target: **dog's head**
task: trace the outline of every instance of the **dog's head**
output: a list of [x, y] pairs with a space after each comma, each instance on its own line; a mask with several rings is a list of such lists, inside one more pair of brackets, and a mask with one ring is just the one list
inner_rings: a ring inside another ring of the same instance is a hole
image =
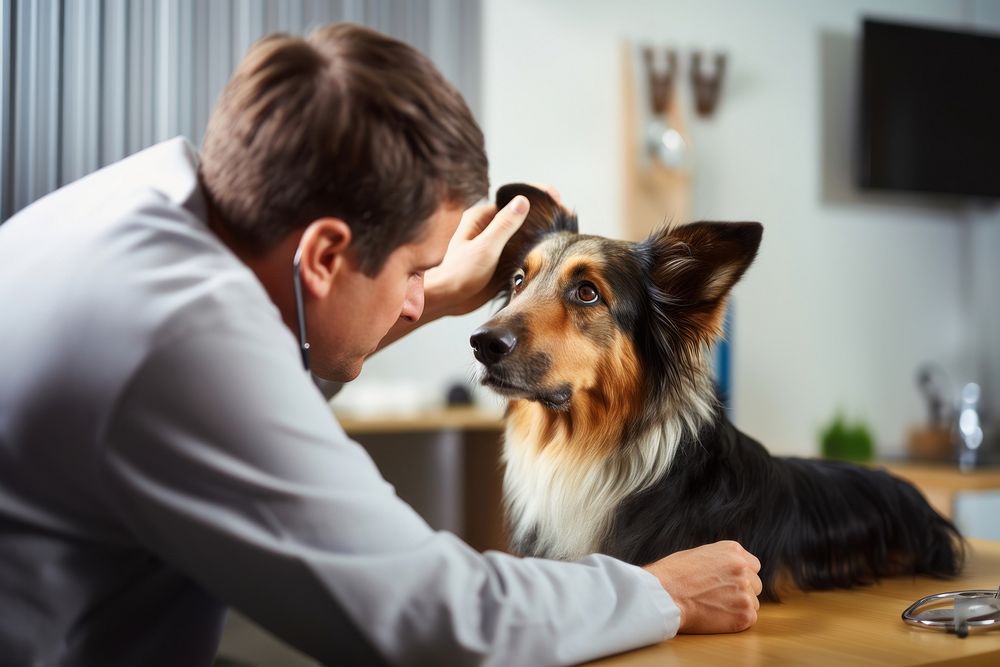
[[700, 222], [659, 230], [642, 242], [632, 243], [576, 233], [576, 219], [541, 190], [519, 184], [502, 187], [498, 193], [498, 207], [519, 193], [529, 198], [531, 208], [526, 230], [509, 245], [498, 271], [506, 271], [509, 278], [505, 306], [470, 338], [475, 355], [484, 367], [483, 382], [508, 398], [535, 401], [553, 410], [569, 410], [579, 402], [607, 408], [636, 405], [639, 391], [654, 399], [667, 399], [691, 388], [692, 381], [704, 382], [706, 351], [721, 333], [727, 294], [754, 260], [762, 235], [762, 225], [754, 222], [732, 223]]

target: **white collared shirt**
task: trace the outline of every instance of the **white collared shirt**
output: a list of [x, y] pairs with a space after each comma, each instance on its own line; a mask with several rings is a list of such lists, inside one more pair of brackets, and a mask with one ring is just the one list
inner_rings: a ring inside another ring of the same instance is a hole
[[173, 139], [114, 164], [44, 198], [0, 226], [0, 663], [7, 665], [102, 664], [211, 664], [225, 606], [235, 607], [289, 643], [323, 661], [344, 663], [544, 665], [573, 663], [663, 640], [676, 632], [680, 613], [652, 574], [601, 554], [568, 563], [476, 552], [450, 533], [433, 531], [385, 482], [364, 450], [347, 438], [301, 366], [297, 344], [258, 280], [206, 227], [195, 152], [184, 139]]

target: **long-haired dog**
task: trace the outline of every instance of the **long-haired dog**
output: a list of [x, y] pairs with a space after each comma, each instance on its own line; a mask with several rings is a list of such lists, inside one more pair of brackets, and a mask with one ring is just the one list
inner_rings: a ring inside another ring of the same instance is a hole
[[538, 189], [518, 184], [501, 187], [496, 200], [500, 208], [519, 193], [530, 198], [529, 218], [501, 258], [497, 275], [508, 281], [503, 308], [470, 338], [476, 359], [483, 364], [482, 382], [509, 399], [506, 416], [504, 492], [513, 549], [521, 554], [571, 560], [598, 551], [635, 564], [647, 564], [673, 552], [724, 539], [736, 540], [761, 560], [765, 599], [778, 599], [779, 580], [806, 589], [849, 587], [892, 575], [919, 574], [946, 577], [958, 574], [964, 557], [964, 544], [953, 524], [935, 512], [912, 485], [885, 472], [834, 461], [772, 457], [760, 443], [736, 429], [719, 408], [710, 366], [710, 347], [720, 335], [727, 295], [754, 259], [763, 233], [761, 224], [701, 222], [660, 230], [638, 244], [579, 234], [575, 217]]

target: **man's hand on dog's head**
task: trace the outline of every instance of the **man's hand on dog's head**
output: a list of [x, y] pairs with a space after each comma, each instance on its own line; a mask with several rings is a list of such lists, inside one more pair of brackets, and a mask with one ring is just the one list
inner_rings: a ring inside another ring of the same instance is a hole
[[425, 288], [428, 301], [433, 303], [438, 312], [433, 315], [461, 315], [472, 311], [486, 303], [496, 295], [496, 289], [490, 283], [503, 248], [525, 220], [529, 210], [529, 201], [523, 197], [517, 197], [499, 212], [494, 205], [489, 203], [478, 204], [465, 212], [449, 245], [442, 264], [428, 271], [425, 278]]
[[[524, 222], [530, 208], [528, 199], [519, 195], [500, 211], [491, 203], [477, 204], [465, 212], [441, 265], [427, 272], [425, 286], [431, 315], [460, 315], [473, 311], [495, 297], [499, 288], [492, 281], [503, 248]], [[557, 189], [548, 184], [532, 183], [533, 186], [545, 192], [562, 207], [563, 201]]]
[[756, 623], [762, 584], [759, 575], [760, 561], [735, 541], [722, 541], [669, 555], [643, 568], [657, 577], [664, 588], [671, 596], [681, 612], [679, 632], [693, 634], [737, 632], [747, 629]]

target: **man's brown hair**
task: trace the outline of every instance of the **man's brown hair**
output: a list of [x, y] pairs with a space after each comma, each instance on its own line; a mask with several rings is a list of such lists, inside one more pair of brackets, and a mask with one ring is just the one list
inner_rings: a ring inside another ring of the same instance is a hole
[[240, 243], [254, 251], [266, 251], [292, 231], [322, 217], [341, 217], [352, 229], [352, 246], [365, 273], [375, 275], [394, 248], [417, 239], [426, 221], [442, 203], [470, 205], [487, 194], [487, 164], [482, 133], [460, 94], [448, 83], [427, 58], [408, 45], [358, 25], [337, 24], [319, 28], [304, 38], [281, 34], [266, 36], [251, 48], [227, 84], [209, 120], [201, 152], [200, 174], [206, 193], [221, 219], [218, 223]]

